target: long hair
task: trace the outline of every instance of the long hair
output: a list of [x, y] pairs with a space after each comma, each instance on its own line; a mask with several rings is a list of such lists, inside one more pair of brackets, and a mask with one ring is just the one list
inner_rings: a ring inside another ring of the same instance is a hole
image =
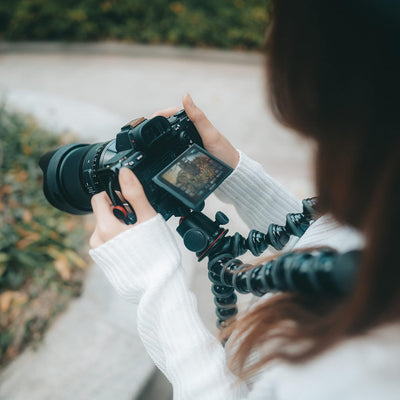
[[[236, 330], [234, 337], [241, 338], [232, 362], [240, 374], [250, 373], [271, 360], [282, 359], [292, 362], [305, 361], [321, 353], [347, 337], [366, 333], [369, 329], [400, 318], [400, 265], [396, 248], [400, 242], [400, 213], [397, 208], [400, 204], [400, 101], [400, 5], [395, 0], [335, 0], [272, 0], [272, 21], [267, 35], [266, 56], [267, 88], [273, 113], [280, 122], [301, 134], [315, 140], [317, 149], [315, 170], [319, 204], [322, 211], [331, 213], [340, 221], [358, 228], [365, 236], [366, 244], [354, 290], [350, 296], [340, 301], [324, 300], [292, 294], [277, 294], [232, 324], [228, 331]], [[262, 354], [259, 362], [250, 371], [243, 368], [251, 352], [278, 338], [280, 344], [272, 346], [273, 350]]]

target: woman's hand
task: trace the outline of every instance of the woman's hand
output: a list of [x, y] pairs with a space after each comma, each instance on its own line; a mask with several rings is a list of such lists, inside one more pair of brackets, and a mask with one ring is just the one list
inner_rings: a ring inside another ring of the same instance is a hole
[[[126, 230], [130, 229], [133, 225], [127, 225], [123, 222], [115, 217], [112, 211], [113, 206], [109, 198], [104, 191], [93, 196], [91, 200], [92, 206], [96, 219], [96, 227], [90, 239], [90, 247], [95, 248], [99, 246]], [[119, 173], [119, 181], [123, 197], [128, 201], [133, 208], [137, 218], [137, 224], [147, 221], [157, 214], [149, 202], [144, 192], [142, 185], [132, 171], [127, 168], [122, 168]]]
[[[239, 153], [233, 146], [211, 123], [201, 109], [198, 108], [194, 103], [190, 95], [187, 93], [183, 98], [182, 103], [186, 113], [193, 123], [201, 136], [205, 149], [212, 154], [233, 168], [236, 168], [239, 161]], [[153, 114], [153, 116], [160, 115], [167, 117], [177, 112], [180, 108], [169, 108]]]
[[[195, 105], [190, 95], [186, 93], [182, 101], [185, 110], [188, 116], [194, 124], [202, 139], [205, 149], [218, 158], [233, 168], [236, 168], [239, 160], [239, 156], [238, 152], [226, 138], [215, 128], [200, 109]], [[96, 248], [131, 227], [115, 217], [112, 211], [113, 206], [109, 198], [104, 191], [93, 196], [91, 201], [93, 210], [96, 218], [96, 226], [90, 240], [90, 248]], [[119, 181], [123, 197], [127, 200], [134, 209], [137, 219], [137, 224], [149, 220], [157, 214], [147, 199], [141, 184], [132, 171], [126, 168], [121, 168], [119, 175]], [[160, 115], [167, 117], [177, 112], [181, 108], [175, 107], [159, 111], [151, 116]]]

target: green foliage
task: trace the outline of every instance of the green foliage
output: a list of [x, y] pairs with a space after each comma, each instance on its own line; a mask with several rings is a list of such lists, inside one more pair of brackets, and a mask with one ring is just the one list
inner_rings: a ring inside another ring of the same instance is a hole
[[82, 277], [82, 269], [87, 263], [77, 254], [86, 240], [86, 234], [82, 225], [82, 219], [74, 218], [57, 210], [48, 204], [42, 192], [42, 174], [38, 165], [39, 158], [46, 151], [61, 146], [60, 139], [38, 127], [34, 120], [6, 111], [0, 105], [0, 312], [0, 363], [16, 354], [37, 332], [41, 332], [47, 324], [47, 319], [62, 307], [67, 298], [79, 294]]
[[154, 0], [147, 2], [143, 0], [64, 0], [60, 1], [50, 0], [4, 0], [0, 6], [0, 35], [10, 40], [68, 40], [77, 41], [115, 39], [146, 43], [161, 43], [230, 48], [259, 48], [263, 45], [264, 32], [268, 22], [268, 8], [269, 0], [192, 0], [176, 1]]

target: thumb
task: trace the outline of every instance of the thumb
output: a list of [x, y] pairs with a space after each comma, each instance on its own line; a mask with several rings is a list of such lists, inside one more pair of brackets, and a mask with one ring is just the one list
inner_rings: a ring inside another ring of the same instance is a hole
[[135, 212], [137, 219], [138, 223], [146, 221], [150, 219], [156, 215], [156, 212], [149, 202], [146, 196], [142, 186], [138, 179], [130, 169], [126, 168], [122, 168], [119, 173], [119, 181], [123, 197], [128, 201], [133, 208]]
[[208, 144], [209, 145], [216, 141], [221, 135], [208, 119], [202, 110], [195, 105], [189, 93], [186, 93], [182, 99], [182, 103], [184, 107], [186, 113], [195, 126], [201, 136], [206, 149]]

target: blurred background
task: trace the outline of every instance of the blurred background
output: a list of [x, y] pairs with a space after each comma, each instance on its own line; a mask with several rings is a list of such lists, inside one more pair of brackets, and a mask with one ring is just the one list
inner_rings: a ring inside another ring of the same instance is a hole
[[[265, 32], [269, 22], [268, 0], [181, 1], [107, 0], [2, 0], [0, 6], [0, 400], [35, 399], [172, 399], [172, 390], [145, 352], [135, 330], [136, 307], [119, 299], [101, 273], [88, 257], [88, 238], [93, 227], [93, 217], [72, 217], [53, 208], [44, 199], [38, 159], [46, 151], [71, 142], [93, 143], [113, 139], [120, 127], [133, 118], [150, 115], [157, 110], [181, 104], [181, 97], [188, 92], [216, 126], [233, 144], [264, 165], [267, 171], [301, 198], [312, 196], [312, 146], [278, 125], [269, 112], [265, 93], [263, 47]], [[182, 246], [184, 265], [193, 290], [199, 298], [199, 310], [207, 326], [216, 334], [213, 300], [204, 262], [200, 263]], [[247, 236], [249, 228], [241, 222], [233, 207], [222, 203], [212, 195], [206, 202], [205, 213], [211, 217], [220, 209], [230, 217], [229, 229]], [[178, 224], [172, 217], [168, 222], [173, 231]]]

